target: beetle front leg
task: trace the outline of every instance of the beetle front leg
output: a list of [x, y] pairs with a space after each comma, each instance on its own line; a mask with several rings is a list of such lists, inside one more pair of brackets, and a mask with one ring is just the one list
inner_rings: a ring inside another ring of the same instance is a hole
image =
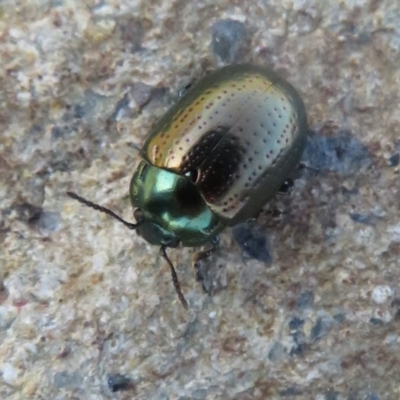
[[217, 286], [216, 275], [213, 270], [213, 266], [210, 262], [210, 258], [219, 248], [219, 238], [217, 235], [211, 242], [212, 246], [195, 254], [192, 259], [193, 266], [196, 270], [196, 280], [201, 283], [204, 292], [210, 295], [214, 293]]

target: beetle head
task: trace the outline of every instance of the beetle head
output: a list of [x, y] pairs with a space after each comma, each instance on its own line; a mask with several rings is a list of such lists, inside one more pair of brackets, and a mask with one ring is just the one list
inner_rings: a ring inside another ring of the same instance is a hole
[[137, 233], [150, 243], [167, 247], [176, 247], [180, 242], [184, 246], [201, 246], [210, 241], [223, 227], [218, 218], [212, 211], [203, 198], [199, 190], [190, 178], [170, 170], [162, 169], [143, 159], [139, 165], [131, 180], [130, 189], [130, 196], [135, 218], [138, 224]]

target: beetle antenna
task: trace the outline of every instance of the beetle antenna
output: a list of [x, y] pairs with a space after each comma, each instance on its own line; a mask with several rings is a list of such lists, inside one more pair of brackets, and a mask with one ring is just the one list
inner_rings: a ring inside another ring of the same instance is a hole
[[160, 251], [161, 256], [165, 259], [169, 266], [170, 267], [173, 284], [176, 292], [182, 305], [185, 309], [188, 309], [188, 304], [181, 290], [177, 275], [174, 267], [172, 263], [168, 257], [166, 252], [166, 248], [165, 246], [161, 246]]
[[96, 210], [104, 213], [116, 219], [122, 223], [129, 229], [133, 230], [137, 228], [139, 224], [134, 224], [126, 221], [112, 211], [106, 208], [92, 202], [80, 196], [73, 192], [67, 192], [66, 194], [73, 199], [87, 206]]

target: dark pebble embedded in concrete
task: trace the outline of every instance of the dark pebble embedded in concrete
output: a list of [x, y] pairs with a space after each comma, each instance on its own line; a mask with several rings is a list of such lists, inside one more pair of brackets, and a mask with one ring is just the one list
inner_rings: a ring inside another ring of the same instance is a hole
[[303, 392], [299, 387], [293, 386], [286, 389], [280, 391], [279, 394], [282, 397], [292, 397], [299, 396], [303, 394]]
[[48, 168], [46, 172], [51, 173], [58, 172], [56, 171], [65, 172], [70, 171], [90, 165], [91, 161], [90, 158], [85, 157], [85, 155], [82, 149], [75, 152], [63, 151], [59, 148], [55, 148], [55, 149], [48, 153], [47, 153], [46, 157], [48, 161]]
[[279, 342], [275, 342], [268, 354], [268, 359], [273, 362], [281, 360], [285, 355], [285, 347]]
[[60, 215], [57, 213], [45, 211], [40, 207], [35, 206], [29, 203], [22, 203], [14, 206], [12, 210], [16, 212], [18, 219], [26, 223], [32, 227], [37, 228], [41, 234], [46, 235], [52, 232], [58, 231], [60, 228]]
[[384, 321], [382, 319], [373, 317], [371, 318], [370, 318], [369, 322], [373, 325], [378, 326], [382, 326], [384, 325]]
[[150, 101], [155, 88], [146, 84], [142, 82], [137, 82], [132, 85], [130, 92], [130, 94], [133, 100], [134, 100], [138, 107], [142, 108]]
[[303, 332], [298, 330], [299, 331], [294, 331], [291, 336], [292, 336], [294, 344], [291, 348], [289, 352], [290, 356], [301, 356], [304, 352], [308, 345], [306, 336], [305, 336]]
[[84, 110], [82, 106], [80, 105], [75, 105], [73, 108], [73, 117], [76, 118], [80, 119], [81, 118], [84, 116]]
[[272, 260], [270, 248], [267, 233], [262, 227], [256, 224], [250, 223], [244, 223], [238, 225], [233, 228], [233, 237], [240, 247], [250, 258], [258, 260], [269, 264]]
[[324, 400], [339, 400], [339, 392], [338, 392], [334, 390], [328, 389], [330, 390], [327, 390], [324, 396]]
[[356, 390], [352, 389], [349, 393], [346, 399], [347, 400], [380, 400], [380, 398], [376, 393], [372, 391]]
[[118, 113], [125, 112], [126, 114], [128, 108], [131, 108], [131, 102], [134, 102], [137, 109], [141, 110], [145, 108], [150, 109], [156, 108], [160, 106], [171, 105], [172, 99], [169, 89], [165, 87], [156, 87], [150, 86], [142, 82], [136, 82], [131, 85], [131, 87], [126, 97], [120, 100], [113, 115], [114, 119]]
[[144, 33], [144, 26], [141, 20], [133, 18], [129, 18], [129, 19], [125, 21], [121, 21], [118, 25], [121, 33], [121, 38], [124, 43], [127, 47], [126, 50], [133, 53], [134, 52], [142, 50], [142, 44]]
[[341, 313], [337, 313], [339, 314], [335, 314], [333, 317], [334, 320], [339, 323], [344, 323], [346, 319], [346, 318], [345, 314]]
[[[191, 399], [196, 400], [202, 400], [207, 398], [209, 394], [209, 391], [206, 389], [197, 389], [199, 390], [195, 390], [191, 395]], [[186, 398], [182, 398], [182, 400], [184, 399]]]
[[391, 167], [395, 167], [399, 165], [400, 161], [400, 153], [397, 153], [393, 155], [389, 158], [389, 164]]
[[53, 126], [52, 130], [51, 131], [52, 139], [56, 140], [60, 138], [64, 135], [65, 130], [59, 126]]
[[320, 339], [323, 335], [323, 327], [322, 320], [320, 317], [316, 322], [311, 331], [311, 338], [315, 340], [316, 340]]
[[290, 320], [289, 325], [290, 330], [295, 331], [302, 327], [304, 324], [304, 320], [300, 318], [296, 317], [295, 317]]
[[314, 293], [311, 291], [305, 291], [300, 294], [300, 295], [297, 302], [297, 307], [302, 310], [313, 307], [314, 303]]
[[303, 155], [302, 160], [309, 166], [317, 169], [321, 171], [334, 171], [344, 175], [358, 172], [361, 168], [370, 166], [372, 163], [369, 152], [367, 147], [357, 139], [349, 131], [340, 131], [334, 136], [319, 135], [314, 133], [309, 135]]
[[39, 217], [38, 224], [38, 228], [39, 232], [43, 235], [47, 235], [60, 229], [60, 215], [57, 213], [46, 211], [42, 211]]
[[330, 327], [330, 323], [331, 322], [326, 319], [322, 318], [318, 318], [315, 324], [311, 330], [311, 333], [310, 337], [312, 341], [317, 341], [319, 340], [326, 335]]
[[307, 347], [305, 343], [299, 343], [297, 344], [291, 348], [290, 352], [290, 356], [301, 356], [304, 352], [306, 348]]
[[358, 223], [361, 223], [367, 225], [371, 225], [373, 224], [374, 216], [369, 214], [351, 213], [349, 213], [350, 218], [354, 221]]
[[111, 392], [125, 391], [128, 390], [136, 388], [133, 382], [130, 378], [129, 378], [121, 374], [110, 374], [107, 379], [107, 383], [109, 388]]
[[[8, 299], [9, 295], [9, 291], [5, 285], [4, 284], [1, 273], [0, 274], [0, 305], [2, 304]], [[4, 323], [0, 323], [0, 329], [4, 329], [5, 325]]]
[[37, 124], [33, 124], [29, 130], [29, 136], [34, 136], [38, 138], [42, 137], [44, 133], [44, 130], [42, 126]]
[[16, 212], [16, 214], [18, 219], [29, 224], [35, 224], [39, 220], [42, 209], [41, 207], [38, 207], [26, 202], [26, 203], [17, 204], [11, 208]]
[[54, 386], [60, 389], [64, 388], [65, 389], [74, 389], [78, 388], [82, 385], [83, 381], [83, 377], [77, 372], [62, 371], [60, 372], [55, 373], [53, 381]]
[[97, 109], [99, 105], [107, 101], [107, 97], [97, 93], [91, 89], [86, 89], [85, 92], [83, 102], [79, 105], [80, 107], [80, 113], [84, 116], [88, 116], [92, 117], [92, 116], [96, 115]]
[[365, 397], [365, 400], [380, 400], [380, 397], [375, 393], [367, 393]]
[[211, 48], [214, 54], [220, 57], [222, 61], [229, 64], [240, 59], [241, 54], [244, 42], [247, 40], [248, 34], [246, 27], [242, 22], [230, 19], [224, 19], [226, 20], [221, 20], [215, 23], [212, 28], [212, 37]]

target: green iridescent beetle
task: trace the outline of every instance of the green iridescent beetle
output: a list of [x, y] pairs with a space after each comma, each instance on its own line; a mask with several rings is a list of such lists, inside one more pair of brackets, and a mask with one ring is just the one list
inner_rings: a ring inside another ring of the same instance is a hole
[[175, 288], [183, 305], [188, 306], [180, 289], [175, 270], [166, 253], [166, 247], [189, 246], [200, 246], [210, 243], [214, 246], [208, 251], [201, 252], [197, 258], [206, 257], [217, 244], [219, 232], [228, 226], [233, 226], [256, 216], [267, 202], [278, 193], [298, 164], [305, 145], [308, 131], [305, 107], [301, 98], [294, 87], [274, 72], [264, 67], [247, 65], [226, 66], [210, 73], [190, 88], [183, 96], [159, 121], [149, 134], [140, 152], [142, 160], [132, 178], [130, 186], [130, 198], [134, 209], [135, 224], [127, 222], [111, 211], [70, 192], [69, 196], [92, 208], [112, 216], [134, 230], [149, 243], [161, 246], [161, 253], [170, 267]]

